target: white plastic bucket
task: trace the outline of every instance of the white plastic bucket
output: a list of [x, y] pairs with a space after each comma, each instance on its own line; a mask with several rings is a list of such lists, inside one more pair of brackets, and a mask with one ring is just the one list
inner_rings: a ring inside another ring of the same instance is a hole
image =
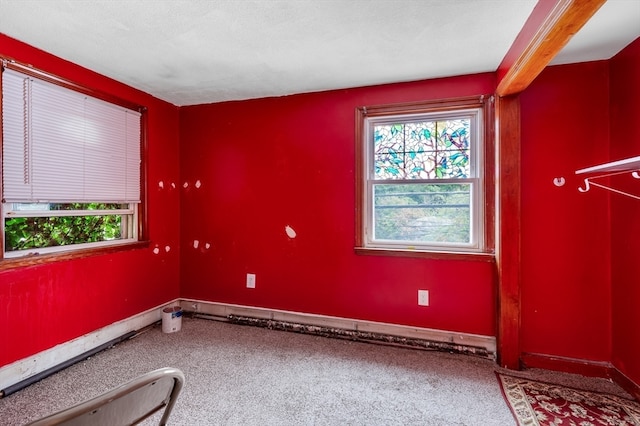
[[165, 333], [169, 333], [176, 332], [181, 330], [182, 318], [182, 308], [179, 306], [165, 307], [162, 312], [162, 331]]

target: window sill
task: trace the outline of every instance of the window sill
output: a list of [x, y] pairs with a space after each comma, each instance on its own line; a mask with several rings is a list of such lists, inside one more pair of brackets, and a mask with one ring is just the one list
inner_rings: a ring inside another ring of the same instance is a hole
[[66, 252], [38, 255], [40, 254], [29, 255], [21, 257], [4, 259], [0, 260], [0, 271], [8, 270], [69, 260], [79, 259], [94, 256], [130, 250], [145, 248], [149, 246], [149, 241], [138, 241], [138, 242], [79, 250], [74, 250]]
[[495, 257], [494, 253], [472, 252], [456, 252], [432, 251], [389, 249], [384, 249], [361, 247], [354, 247], [355, 254], [362, 255], [384, 256], [395, 257], [406, 257], [443, 260], [458, 260], [484, 262], [495, 262]]

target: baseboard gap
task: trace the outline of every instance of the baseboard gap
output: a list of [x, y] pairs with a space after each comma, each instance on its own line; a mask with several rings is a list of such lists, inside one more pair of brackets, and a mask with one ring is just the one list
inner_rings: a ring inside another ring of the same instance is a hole
[[158, 320], [140, 329], [134, 331], [134, 334], [130, 336], [127, 340], [133, 339], [161, 325], [162, 321]]
[[614, 366], [612, 365], [609, 372], [609, 378], [616, 383], [621, 387], [628, 393], [634, 397], [636, 401], [640, 403], [640, 386], [633, 381], [627, 376]]
[[0, 390], [0, 398], [6, 397], [54, 374], [77, 363], [85, 360], [107, 349], [109, 349], [124, 341], [132, 338], [139, 333], [132, 331], [98, 346], [72, 358], [62, 362], [37, 374], [28, 377], [4, 389]]
[[191, 318], [196, 318], [209, 320], [213, 321], [224, 322], [230, 322], [229, 318], [222, 316], [208, 314], [204, 314], [202, 313], [185, 311], [185, 315], [186, 314]]
[[233, 324], [261, 327], [274, 330], [285, 331], [334, 338], [399, 347], [469, 355], [494, 360], [494, 354], [484, 348], [430, 340], [397, 336], [387, 334], [312, 325], [236, 315], [228, 315], [227, 321]]

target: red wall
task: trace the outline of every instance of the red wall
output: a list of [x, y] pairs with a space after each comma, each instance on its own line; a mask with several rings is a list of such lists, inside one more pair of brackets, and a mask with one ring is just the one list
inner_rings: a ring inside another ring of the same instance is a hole
[[[354, 253], [355, 227], [355, 109], [359, 106], [491, 93], [496, 89], [493, 73], [436, 80], [254, 100], [185, 107], [180, 109], [181, 179], [190, 185], [181, 198], [182, 242], [181, 273], [182, 297], [221, 302], [490, 335], [495, 335], [494, 263], [358, 255]], [[430, 289], [430, 307], [418, 307], [417, 289]], [[246, 273], [256, 273], [256, 289], [246, 289]], [[297, 237], [291, 240], [284, 231], [287, 224], [296, 231]], [[198, 189], [193, 185], [198, 179], [202, 186]]]
[[[0, 34], [0, 53], [97, 90], [106, 92], [148, 107], [148, 212], [149, 248], [0, 272], [0, 367], [178, 297], [272, 308], [488, 335], [495, 335], [495, 280], [493, 263], [356, 255], [353, 249], [355, 236], [354, 115], [355, 107], [494, 92], [495, 76], [490, 74], [254, 100], [179, 108]], [[610, 362], [638, 384], [640, 380], [640, 315], [636, 307], [640, 295], [637, 233], [638, 202], [597, 189], [580, 194], [574, 170], [612, 159], [638, 155], [640, 136], [637, 124], [640, 62], [639, 40], [610, 61], [547, 68], [522, 95], [522, 352]], [[417, 307], [417, 289], [430, 289], [430, 307]], [[257, 289], [245, 288], [245, 273], [257, 274]], [[285, 234], [287, 224], [298, 233], [294, 240]], [[564, 187], [553, 186], [554, 177], [566, 178]], [[638, 183], [620, 182], [632, 191]]]
[[[522, 352], [596, 361], [610, 362], [611, 351], [610, 234], [608, 192], [595, 188], [583, 194], [576, 189], [583, 183], [574, 174], [575, 170], [608, 161], [609, 118], [608, 63], [603, 61], [546, 68], [521, 96], [522, 136], [522, 226], [521, 345]], [[563, 187], [554, 186], [553, 179], [564, 176], [566, 183]]]
[[[178, 152], [178, 108], [117, 82], [0, 34], [0, 55], [14, 59], [96, 90], [105, 92], [144, 106], [148, 107], [148, 230], [152, 246], [147, 248], [0, 272], [0, 366], [28, 356], [169, 301], [179, 296], [179, 191], [158, 190], [158, 180], [178, 183], [179, 175]], [[151, 252], [157, 243], [164, 249], [157, 256]], [[164, 251], [165, 246], [172, 248], [169, 252]]]
[[[640, 263], [637, 258], [640, 251], [640, 200], [614, 194], [611, 198], [612, 237], [611, 241], [612, 263], [612, 285], [613, 347], [612, 364], [636, 383], [640, 383], [640, 308]], [[640, 37], [617, 55], [610, 61], [611, 121], [610, 129], [611, 151], [611, 160], [640, 156], [640, 107], [638, 101], [640, 97]], [[634, 179], [628, 174], [615, 181], [618, 188], [625, 190], [636, 195], [640, 195], [640, 181]]]

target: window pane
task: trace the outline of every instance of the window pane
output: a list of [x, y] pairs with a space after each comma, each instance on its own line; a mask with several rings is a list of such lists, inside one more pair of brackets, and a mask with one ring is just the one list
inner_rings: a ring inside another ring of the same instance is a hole
[[470, 243], [471, 205], [471, 183], [463, 184], [374, 184], [374, 240], [380, 240], [403, 241], [421, 243]]
[[102, 216], [63, 216], [41, 217], [21, 217], [5, 218], [5, 252], [37, 248], [42, 248], [122, 239], [123, 217], [126, 221], [127, 215], [104, 215]]
[[373, 130], [374, 144], [374, 174], [376, 180], [395, 179], [439, 179], [466, 178], [470, 177], [470, 128], [471, 120], [468, 118], [439, 121], [425, 121], [375, 125]]
[[437, 122], [438, 154], [438, 164], [436, 170], [436, 178], [466, 178], [470, 177], [470, 119], [457, 119]]

